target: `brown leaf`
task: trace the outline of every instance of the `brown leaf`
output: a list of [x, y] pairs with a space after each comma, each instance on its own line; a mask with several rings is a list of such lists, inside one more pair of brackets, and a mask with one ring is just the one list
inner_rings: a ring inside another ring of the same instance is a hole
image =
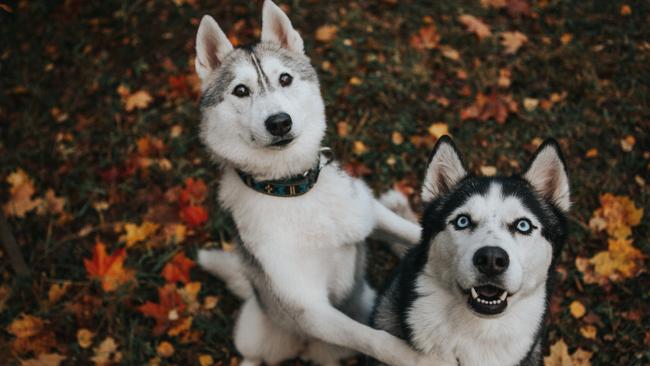
[[337, 30], [338, 32], [338, 27], [335, 25], [321, 25], [316, 31], [315, 37], [317, 41], [324, 42], [329, 42], [336, 38]]
[[416, 34], [412, 35], [410, 39], [410, 43], [411, 47], [419, 50], [432, 49], [437, 48], [440, 38], [440, 36], [434, 24], [430, 24], [420, 28]]
[[107, 366], [113, 363], [119, 363], [122, 357], [121, 353], [117, 351], [118, 346], [115, 341], [112, 337], [107, 337], [98, 347], [94, 348], [94, 355], [91, 359], [95, 364], [97, 366]]
[[7, 327], [7, 331], [13, 335], [18, 338], [28, 338], [40, 333], [43, 329], [44, 324], [43, 320], [37, 317], [31, 315], [25, 314], [21, 314], [18, 318], [13, 320], [11, 324]]
[[495, 120], [500, 124], [504, 124], [510, 112], [511, 113], [515, 113], [519, 110], [517, 104], [510, 95], [502, 95], [495, 92], [487, 96], [481, 93], [477, 94], [474, 104], [460, 111], [460, 116], [461, 120], [472, 119], [478, 119], [482, 121], [487, 121], [491, 119]]
[[525, 44], [528, 40], [527, 36], [519, 31], [513, 32], [504, 32], [500, 33], [501, 40], [501, 44], [504, 48], [504, 54], [515, 54], [523, 44]]
[[462, 23], [466, 26], [467, 31], [473, 33], [481, 40], [489, 36], [492, 34], [490, 29], [487, 25], [477, 18], [471, 15], [464, 14], [466, 15], [460, 15], [458, 19]]
[[37, 358], [25, 360], [21, 360], [20, 363], [21, 366], [58, 366], [62, 361], [66, 359], [66, 357], [56, 353], [43, 353], [39, 354]]
[[42, 200], [39, 198], [32, 198], [35, 192], [33, 182], [21, 168], [12, 173], [8, 176], [7, 181], [10, 185], [10, 196], [9, 201], [3, 206], [5, 213], [9, 216], [24, 217], [26, 213], [31, 211], [41, 205]]

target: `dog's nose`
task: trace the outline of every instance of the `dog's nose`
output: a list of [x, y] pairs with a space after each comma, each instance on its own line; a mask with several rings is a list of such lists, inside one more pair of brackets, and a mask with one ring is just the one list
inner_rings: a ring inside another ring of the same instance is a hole
[[266, 119], [265, 124], [266, 128], [272, 135], [277, 136], [281, 136], [285, 135], [290, 131], [292, 126], [292, 122], [291, 117], [286, 113], [283, 112], [272, 115]]
[[479, 249], [473, 256], [473, 264], [479, 271], [487, 276], [495, 276], [504, 272], [509, 267], [509, 258], [507, 252], [499, 247], [491, 246], [487, 246]]

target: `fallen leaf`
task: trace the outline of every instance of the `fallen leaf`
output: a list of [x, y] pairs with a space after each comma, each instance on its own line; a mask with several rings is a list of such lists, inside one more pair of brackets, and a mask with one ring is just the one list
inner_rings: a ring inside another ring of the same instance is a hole
[[353, 147], [353, 152], [358, 155], [360, 155], [365, 154], [368, 150], [368, 149], [364, 142], [359, 140], [358, 140], [354, 142]]
[[592, 340], [596, 339], [597, 332], [597, 328], [595, 326], [591, 325], [587, 325], [580, 328], [580, 332], [582, 336], [588, 339], [592, 339]]
[[573, 35], [569, 33], [564, 33], [560, 38], [560, 42], [564, 45], [566, 45], [572, 41]]
[[579, 301], [578, 300], [574, 300], [569, 306], [570, 312], [573, 317], [577, 319], [582, 317], [586, 314], [586, 309], [584, 305]]
[[633, 149], [636, 142], [636, 141], [635, 137], [631, 135], [627, 135], [626, 137], [620, 140], [621, 149], [625, 152], [631, 152]]
[[132, 223], [127, 223], [124, 225], [125, 235], [120, 236], [119, 240], [124, 241], [127, 247], [131, 247], [137, 243], [144, 241], [147, 239], [157, 231], [160, 225], [150, 222], [146, 221], [139, 225]]
[[460, 53], [455, 49], [449, 46], [443, 45], [445, 46], [440, 46], [440, 50], [443, 56], [449, 59], [456, 61], [460, 60]]
[[501, 88], [506, 88], [510, 87], [511, 83], [511, 72], [509, 69], [505, 68], [501, 68], [499, 71], [499, 76], [497, 81], [497, 85]]
[[158, 336], [164, 333], [169, 328], [180, 323], [179, 322], [180, 314], [184, 312], [186, 305], [182, 298], [178, 293], [176, 285], [172, 283], [169, 283], [158, 289], [159, 303], [154, 303], [150, 301], [146, 302], [138, 308], [138, 311], [146, 316], [154, 318], [156, 324], [153, 330], [154, 335]]
[[65, 281], [61, 283], [55, 283], [51, 285], [49, 290], [48, 293], [48, 299], [51, 305], [59, 301], [61, 297], [63, 297], [71, 285], [70, 281]]
[[478, 119], [482, 121], [486, 121], [493, 119], [500, 124], [504, 123], [510, 113], [515, 113], [519, 110], [517, 104], [510, 95], [502, 95], [494, 92], [488, 96], [481, 93], [478, 93], [473, 104], [466, 108], [460, 111], [460, 116], [461, 120], [474, 119]]
[[630, 6], [626, 4], [625, 4], [621, 6], [620, 10], [620, 14], [623, 16], [627, 16], [631, 14], [632, 12], [632, 10]]
[[204, 207], [200, 206], [188, 206], [186, 207], [182, 207], [180, 212], [180, 216], [184, 223], [191, 228], [200, 227], [208, 221], [208, 212]]
[[315, 37], [317, 41], [324, 42], [329, 42], [336, 38], [336, 34], [339, 28], [335, 25], [321, 25], [316, 31]]
[[122, 357], [122, 353], [117, 351], [118, 346], [115, 341], [112, 337], [107, 337], [98, 347], [94, 348], [94, 355], [91, 359], [95, 364], [97, 366], [107, 366], [113, 363], [119, 363]]
[[585, 153], [585, 157], [588, 158], [593, 158], [597, 157], [599, 153], [597, 148], [591, 148]]
[[336, 125], [337, 129], [337, 133], [339, 137], [344, 137], [348, 135], [349, 129], [349, 124], [345, 121], [339, 121]]
[[56, 353], [41, 353], [36, 358], [32, 359], [24, 360], [20, 360], [20, 366], [58, 366], [62, 361], [66, 359], [66, 357]]
[[349, 83], [354, 86], [362, 85], [363, 81], [361, 78], [354, 76], [349, 79]]
[[404, 137], [403, 136], [400, 132], [396, 131], [394, 131], [391, 136], [391, 140], [393, 144], [397, 145], [401, 145], [404, 141]]
[[466, 15], [460, 15], [458, 19], [462, 23], [466, 26], [466, 31], [473, 33], [481, 40], [486, 37], [491, 36], [491, 32], [489, 27], [484, 23], [480, 20], [474, 16], [465, 14]]
[[25, 314], [21, 314], [18, 318], [13, 320], [11, 324], [7, 327], [7, 331], [13, 335], [18, 338], [28, 338], [38, 334], [43, 330], [44, 324], [43, 320], [37, 317], [31, 315]]
[[90, 347], [92, 344], [92, 339], [94, 338], [95, 334], [89, 330], [85, 328], [82, 328], [77, 331], [77, 341], [80, 347], [85, 349]]
[[153, 100], [153, 99], [147, 91], [141, 90], [131, 94], [127, 95], [123, 100], [125, 110], [128, 112], [132, 111], [135, 109], [144, 109], [148, 107]]
[[526, 110], [530, 112], [534, 111], [537, 107], [539, 103], [539, 101], [538, 99], [530, 98], [524, 98], [523, 105]]
[[636, 276], [642, 268], [644, 268], [643, 264], [645, 257], [643, 253], [632, 245], [632, 239], [609, 239], [609, 250], [600, 252], [590, 259], [590, 264], [594, 266], [594, 270], [597, 275], [612, 281], [619, 281], [626, 278], [630, 278]]
[[485, 8], [486, 8], [490, 7], [499, 9], [500, 8], [504, 8], [506, 5], [507, 1], [505, 0], [480, 0], [481, 5]]
[[168, 341], [163, 341], [156, 347], [157, 354], [164, 358], [166, 358], [171, 357], [174, 353], [174, 348], [171, 343], [167, 342]]
[[528, 40], [527, 36], [519, 31], [513, 32], [504, 32], [500, 33], [501, 39], [501, 44], [504, 48], [504, 54], [514, 54], [518, 51], [520, 47], [524, 45]]
[[571, 356], [571, 358], [572, 366], [590, 366], [591, 364], [590, 359], [591, 361], [592, 354], [591, 352], [578, 348]]
[[437, 139], [445, 135], [449, 135], [449, 131], [448, 126], [446, 123], [442, 122], [437, 122], [432, 124], [431, 124], [428, 129], [429, 134]]
[[190, 177], [185, 179], [184, 186], [180, 192], [178, 200], [181, 205], [199, 205], [203, 203], [207, 197], [208, 190], [206, 185], [203, 179], [195, 179]]
[[590, 221], [589, 226], [595, 231], [601, 231], [606, 229], [610, 237], [617, 238], [628, 238], [631, 234], [631, 228], [637, 226], [641, 223], [641, 219], [643, 215], [643, 208], [637, 208], [634, 202], [630, 200], [628, 196], [617, 196], [607, 192], [599, 197], [601, 207], [595, 210]]
[[52, 189], [48, 189], [45, 194], [43, 200], [42, 198], [41, 203], [37, 209], [37, 213], [40, 215], [48, 214], [59, 214], [63, 213], [64, 207], [66, 202], [65, 198], [57, 197], [55, 193]]
[[191, 268], [195, 266], [195, 262], [191, 260], [185, 256], [184, 252], [181, 251], [174, 256], [171, 261], [167, 263], [164, 267], [162, 271], [162, 276], [169, 282], [181, 282], [186, 283], [190, 282], [190, 276], [189, 272]]
[[412, 35], [409, 42], [411, 46], [416, 49], [421, 50], [433, 49], [437, 47], [440, 39], [440, 36], [434, 24], [430, 24], [420, 28], [416, 34]]
[[121, 285], [134, 280], [134, 271], [125, 269], [123, 265], [126, 258], [126, 252], [124, 248], [117, 249], [111, 256], [107, 256], [105, 245], [101, 242], [97, 242], [94, 247], [93, 254], [91, 259], [84, 259], [84, 265], [88, 274], [92, 278], [97, 278], [101, 280], [103, 290], [107, 292], [113, 291]]
[[39, 198], [36, 199], [32, 198], [35, 192], [33, 181], [28, 176], [23, 169], [18, 169], [7, 177], [7, 181], [10, 185], [10, 197], [8, 202], [4, 206], [4, 212], [9, 216], [15, 216], [21, 218], [27, 213], [41, 205], [42, 200]]
[[494, 166], [481, 166], [480, 169], [482, 175], [487, 176], [495, 176], [497, 172], [497, 168]]
[[198, 356], [200, 357], [198, 358], [200, 366], [211, 366], [214, 364], [214, 360], [212, 356], [208, 354], [203, 354]]

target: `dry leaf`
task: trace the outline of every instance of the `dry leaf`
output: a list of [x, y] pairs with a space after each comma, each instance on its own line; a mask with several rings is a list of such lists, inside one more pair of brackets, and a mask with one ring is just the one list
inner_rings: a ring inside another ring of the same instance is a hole
[[358, 155], [360, 155], [365, 154], [368, 150], [368, 149], [364, 142], [358, 140], [354, 142], [353, 148], [353, 152]]
[[537, 107], [539, 103], [539, 101], [538, 99], [530, 98], [524, 98], [523, 105], [526, 110], [530, 112], [534, 111]]
[[337, 30], [338, 32], [338, 27], [335, 25], [324, 25], [317, 28], [315, 36], [316, 40], [323, 42], [329, 42], [333, 40], [336, 36]]
[[51, 304], [53, 304], [57, 302], [61, 297], [65, 295], [71, 284], [69, 281], [64, 281], [63, 283], [59, 284], [56, 283], [52, 284], [48, 292], [48, 299]]
[[440, 46], [440, 50], [444, 57], [456, 61], [460, 60], [460, 53], [455, 49], [449, 46], [443, 45], [445, 46]]
[[94, 338], [95, 334], [89, 330], [85, 328], [82, 328], [77, 331], [77, 340], [80, 347], [85, 349], [91, 346], [92, 344], [92, 339]]
[[474, 16], [465, 14], [466, 15], [460, 15], [458, 19], [462, 23], [466, 26], [467, 31], [473, 33], [481, 40], [486, 37], [491, 36], [491, 32], [489, 27], [484, 23], [480, 20]]
[[597, 332], [597, 328], [595, 326], [591, 325], [587, 325], [580, 328], [580, 332], [582, 336], [588, 339], [596, 339]]
[[158, 336], [162, 334], [169, 328], [182, 324], [183, 319], [179, 321], [180, 315], [186, 310], [186, 305], [181, 296], [178, 292], [175, 284], [169, 283], [158, 289], [159, 303], [155, 303], [148, 301], [138, 307], [138, 311], [145, 315], [155, 319], [156, 324], [153, 330], [154, 335]]
[[211, 366], [214, 364], [214, 360], [212, 356], [208, 354], [201, 354], [198, 358], [200, 366]]
[[394, 131], [391, 136], [391, 140], [393, 144], [397, 145], [401, 145], [404, 141], [403, 135], [399, 132], [398, 131]]
[[593, 158], [597, 157], [599, 153], [597, 148], [591, 148], [585, 153], [585, 157], [588, 158]]
[[627, 135], [626, 137], [620, 140], [620, 144], [623, 151], [626, 152], [631, 152], [633, 149], [636, 142], [636, 141], [635, 137], [631, 135]]
[[505, 48], [504, 51], [505, 54], [514, 54], [518, 51], [520, 47], [524, 45], [528, 40], [527, 36], [519, 31], [513, 32], [502, 32], [500, 35], [502, 39], [500, 44]]
[[501, 88], [508, 88], [511, 84], [511, 72], [509, 69], [505, 68], [501, 68], [499, 71], [499, 76], [497, 81], [497, 85]]
[[98, 242], [94, 245], [93, 254], [91, 259], [84, 259], [84, 265], [89, 276], [100, 279], [104, 291], [109, 292], [113, 291], [123, 284], [134, 280], [134, 271], [125, 269], [123, 265], [126, 255], [126, 251], [122, 248], [117, 250], [110, 256], [107, 255], [105, 246], [102, 242]]
[[643, 253], [632, 245], [632, 239], [610, 239], [608, 251], [598, 252], [589, 262], [594, 266], [594, 270], [597, 275], [608, 278], [613, 281], [615, 281], [636, 276], [643, 267], [643, 262], [645, 258]]
[[107, 366], [113, 363], [119, 363], [122, 357], [121, 353], [117, 351], [117, 345], [115, 341], [112, 337], [107, 337], [98, 347], [94, 348], [94, 355], [91, 359], [95, 364], [97, 366]]
[[181, 208], [180, 216], [184, 223], [191, 228], [199, 227], [203, 225], [207, 222], [209, 218], [207, 210], [202, 206], [187, 206]]
[[40, 206], [38, 207], [37, 212], [39, 215], [50, 214], [60, 214], [64, 212], [63, 210], [66, 202], [65, 198], [57, 197], [55, 193], [52, 189], [48, 189], [45, 194]]
[[560, 38], [561, 43], [564, 45], [568, 44], [572, 39], [573, 38], [572, 34], [568, 33], [564, 33]]
[[414, 48], [420, 50], [433, 49], [437, 47], [440, 39], [440, 36], [434, 24], [430, 24], [420, 28], [417, 33], [411, 36], [410, 41], [410, 45]]
[[448, 125], [446, 123], [442, 122], [438, 122], [431, 124], [428, 129], [429, 134], [437, 139], [445, 135], [449, 135]]
[[125, 106], [125, 111], [129, 112], [135, 109], [144, 109], [148, 107], [153, 100], [153, 99], [147, 91], [141, 90], [127, 96], [123, 101]]
[[601, 207], [595, 211], [589, 224], [593, 231], [601, 231], [606, 229], [610, 237], [617, 238], [628, 238], [631, 234], [631, 228], [640, 224], [643, 213], [643, 208], [637, 208], [635, 204], [626, 196], [617, 196], [610, 193], [607, 193], [600, 196], [600, 201]]
[[591, 364], [590, 359], [591, 361], [592, 354], [591, 352], [578, 348], [571, 356], [572, 366], [590, 366]]
[[162, 276], [169, 282], [181, 282], [186, 283], [190, 282], [190, 276], [189, 272], [191, 268], [195, 266], [194, 262], [185, 256], [184, 252], [181, 251], [174, 256], [171, 261], [167, 263], [164, 267], [162, 271]]
[[480, 169], [482, 175], [487, 176], [495, 176], [497, 172], [497, 168], [494, 166], [481, 166]]
[[478, 93], [473, 104], [466, 108], [460, 111], [460, 116], [461, 120], [472, 119], [478, 119], [482, 121], [486, 121], [493, 119], [500, 124], [504, 124], [509, 114], [518, 112], [518, 104], [512, 99], [511, 95], [502, 95], [494, 92], [488, 96], [481, 93]]
[[58, 366], [62, 361], [66, 359], [66, 357], [56, 353], [43, 353], [39, 354], [37, 358], [25, 360], [20, 360], [20, 366]]
[[174, 353], [174, 348], [171, 343], [167, 342], [168, 341], [163, 341], [156, 347], [157, 354], [164, 358], [166, 358], [171, 357]]
[[126, 232], [124, 236], [120, 236], [119, 240], [124, 241], [127, 247], [131, 247], [137, 243], [143, 241], [147, 239], [155, 233], [158, 229], [160, 225], [151, 222], [145, 221], [141, 225], [137, 225], [132, 223], [128, 223], [123, 226]]
[[17, 169], [16, 171], [8, 176], [7, 181], [10, 185], [10, 197], [8, 202], [4, 206], [4, 212], [9, 216], [23, 217], [29, 212], [41, 205], [41, 199], [33, 199], [32, 197], [35, 192], [33, 182], [22, 169]]
[[632, 10], [630, 6], [626, 4], [625, 4], [621, 6], [620, 10], [620, 14], [623, 16], [627, 16], [631, 14], [632, 12]]
[[575, 318], [580, 318], [584, 316], [586, 312], [586, 308], [585, 307], [580, 301], [576, 300], [574, 300], [570, 305], [569, 307], [571, 315]]
[[363, 82], [363, 80], [358, 77], [354, 76], [349, 79], [349, 83], [354, 86], [357, 86], [362, 84]]
[[349, 124], [345, 121], [339, 121], [336, 126], [337, 128], [337, 130], [338, 136], [343, 137], [347, 136], [349, 131]]
[[37, 317], [30, 315], [25, 314], [21, 314], [18, 318], [13, 320], [11, 324], [7, 327], [7, 331], [13, 335], [18, 338], [28, 338], [36, 335], [42, 331], [44, 326], [43, 320]]

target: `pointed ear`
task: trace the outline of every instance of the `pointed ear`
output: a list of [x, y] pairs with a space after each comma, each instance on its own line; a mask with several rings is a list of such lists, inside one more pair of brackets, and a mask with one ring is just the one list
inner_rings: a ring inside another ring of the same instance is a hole
[[261, 40], [263, 42], [268, 42], [278, 44], [282, 47], [297, 53], [304, 53], [304, 44], [302, 39], [298, 33], [293, 27], [287, 15], [276, 5], [270, 0], [265, 0], [263, 7], [263, 14]]
[[429, 202], [443, 194], [447, 193], [451, 188], [461, 180], [468, 175], [457, 149], [450, 137], [445, 135], [440, 138], [435, 146], [431, 155], [425, 175], [421, 195], [423, 203]]
[[552, 139], [548, 139], [539, 147], [528, 168], [523, 176], [541, 196], [553, 203], [561, 210], [566, 213], [569, 209], [571, 204], [570, 199], [570, 189], [568, 176], [562, 154], [558, 143]]
[[196, 54], [195, 65], [196, 71], [201, 80], [204, 81], [210, 75], [212, 71], [216, 70], [221, 64], [226, 55], [233, 50], [233, 46], [228, 39], [215, 20], [210, 15], [205, 15], [202, 19], [198, 31], [196, 41]]

